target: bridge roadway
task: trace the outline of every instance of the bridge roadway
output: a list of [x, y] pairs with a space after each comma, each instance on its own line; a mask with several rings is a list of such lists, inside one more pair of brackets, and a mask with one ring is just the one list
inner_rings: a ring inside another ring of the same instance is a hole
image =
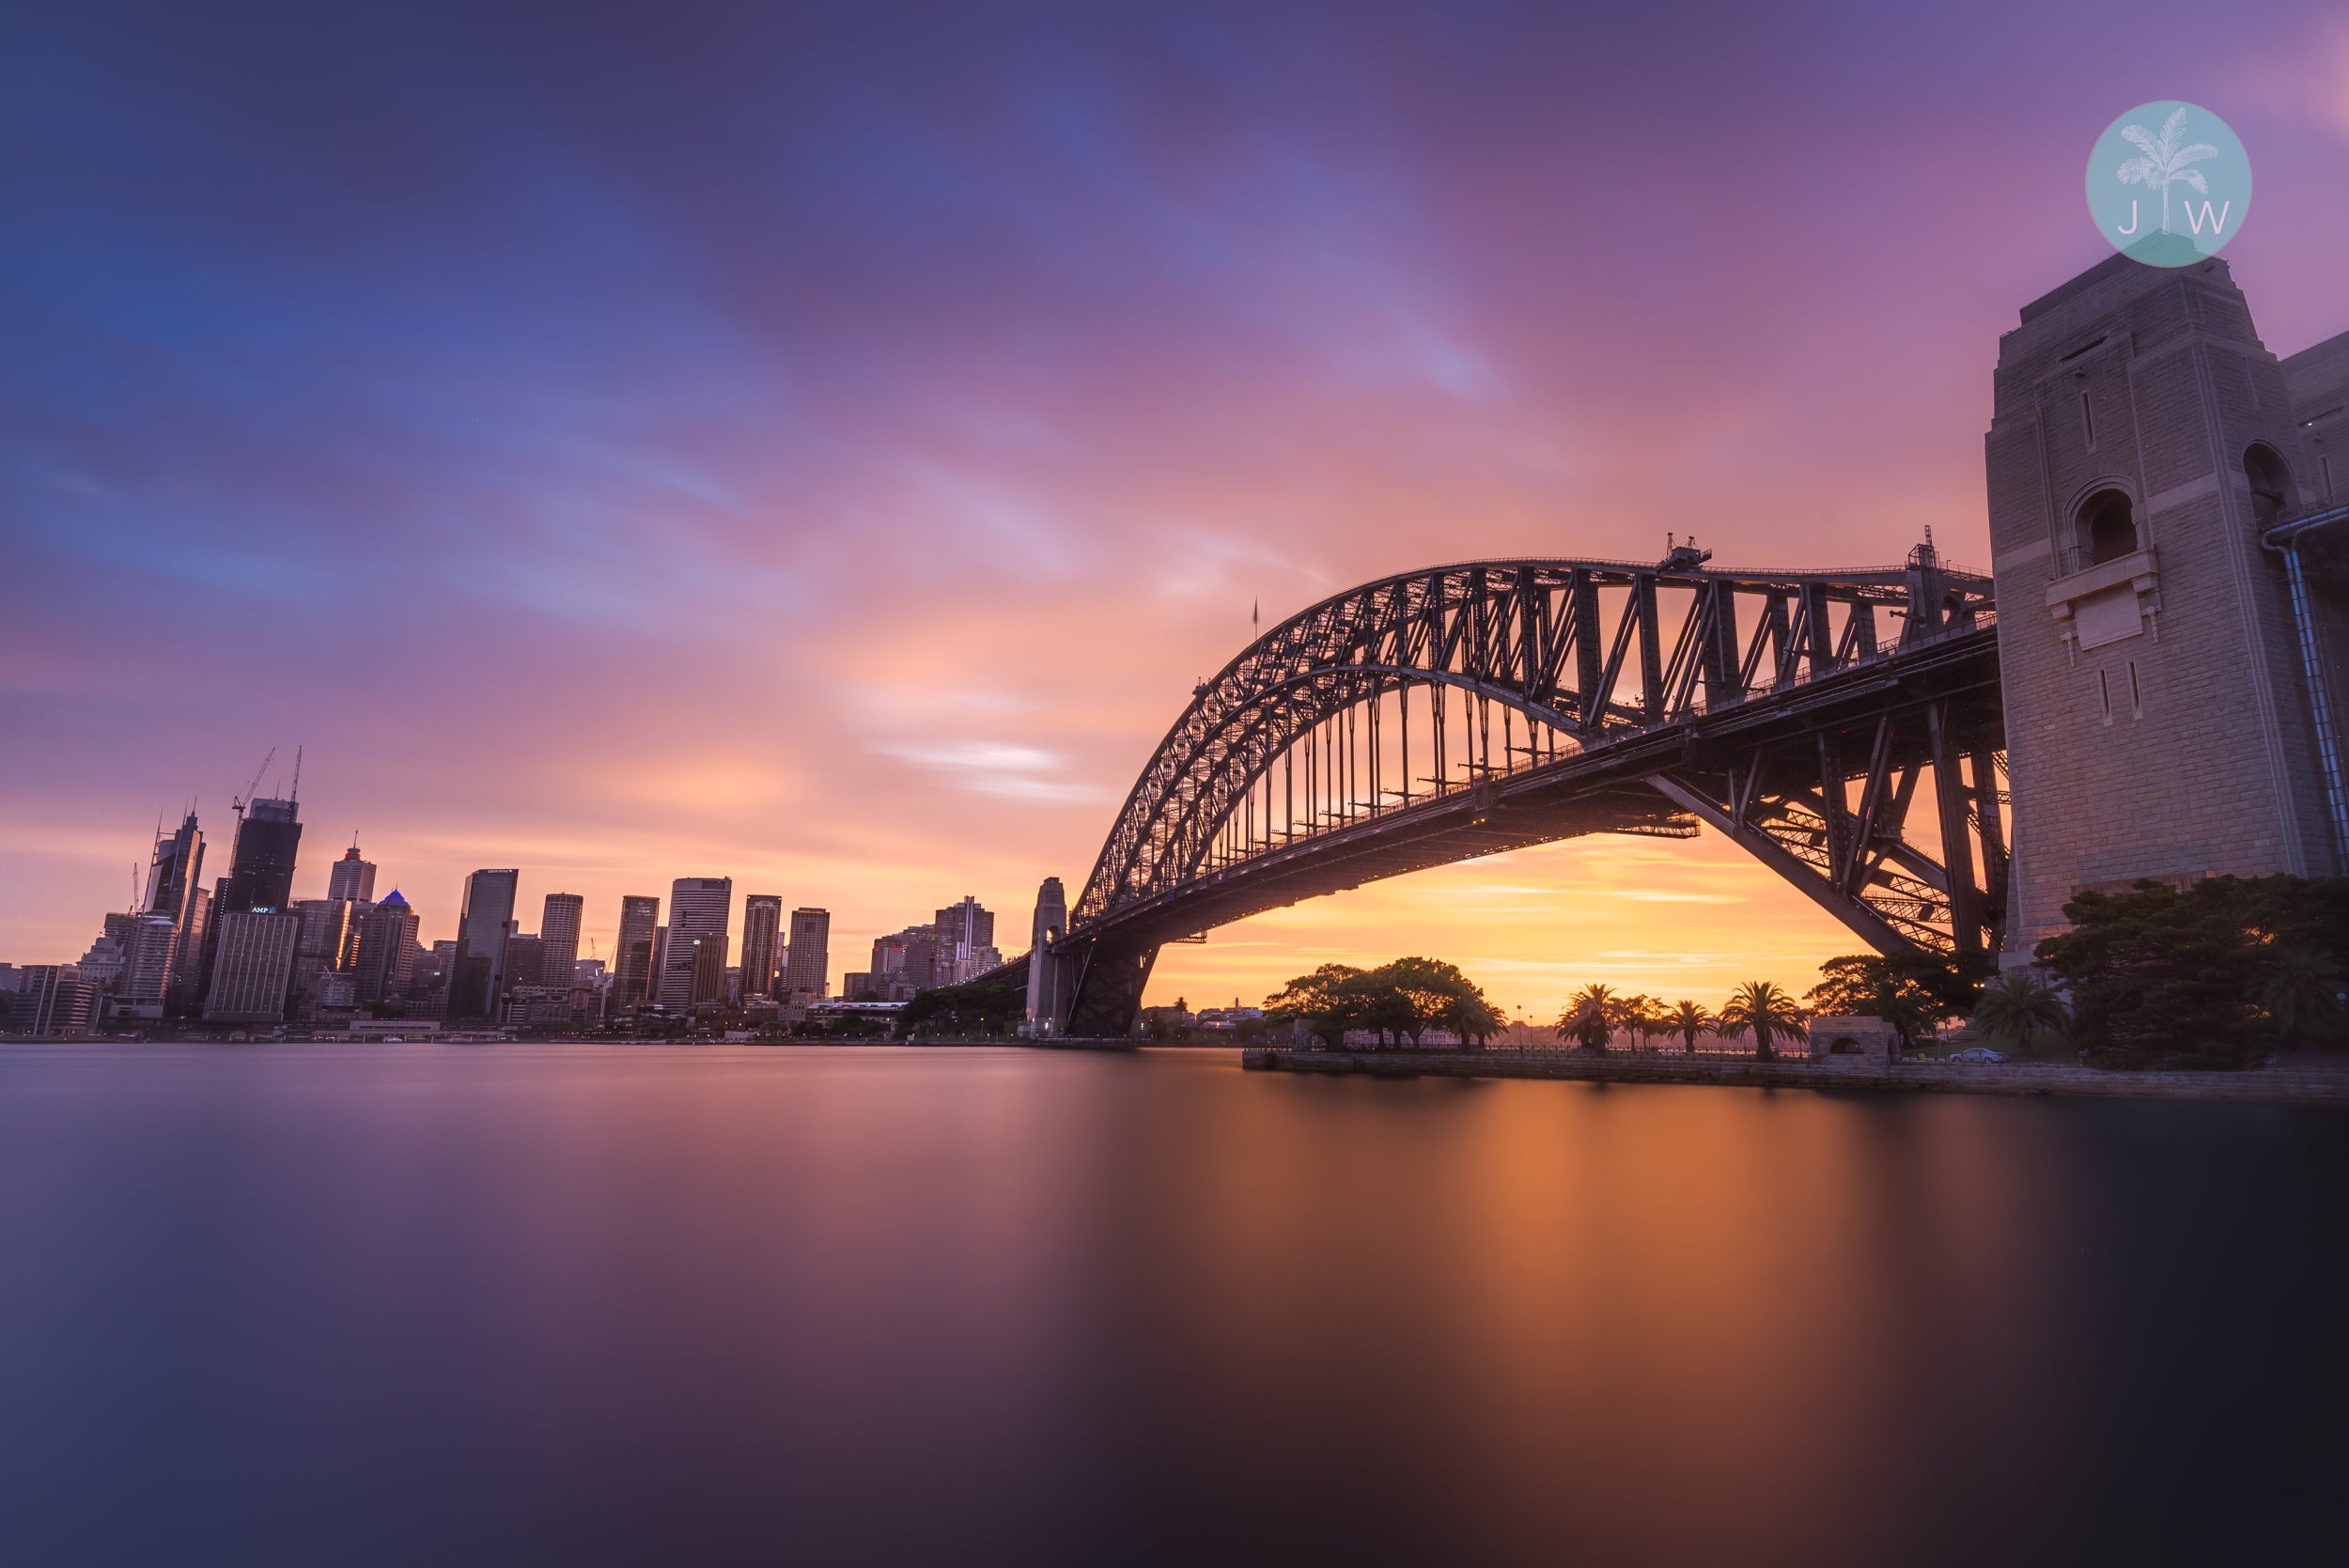
[[[1995, 622], [1981, 622], [1646, 728], [1621, 728], [1558, 759], [1315, 831], [1230, 864], [1200, 870], [1169, 892], [1128, 901], [1070, 930], [1049, 950], [1061, 969], [1061, 1028], [1071, 1033], [1123, 1035], [1159, 947], [1255, 914], [1386, 877], [1598, 831], [1690, 838], [1703, 822], [1726, 832], [1878, 949], [1918, 944], [1924, 920], [1889, 923], [1861, 892], [1883, 895], [1893, 883], [1949, 901], [1950, 877], [1901, 842], [1897, 821], [1879, 831], [1872, 865], [1846, 850], [1841, 876], [1825, 824], [1813, 832], [1770, 808], [1758, 781], [1772, 757], [1779, 774], [1807, 779], [1819, 800], [1817, 757], [1872, 758], [1877, 779], [1914, 777], [1933, 761], [1934, 727], [1899, 717], [1946, 713], [1957, 745], [1977, 755], [2002, 748]], [[1027, 954], [981, 979], [1026, 980]]]
[[[1693, 837], [1699, 817], [1657, 788], [1683, 771], [1722, 769], [1757, 753], [1829, 732], [1851, 737], [1861, 753], [1888, 702], [1912, 703], [1997, 691], [1996, 627], [1985, 626], [1923, 646], [1886, 652], [1871, 661], [1748, 698], [1700, 717], [1654, 726], [1492, 781], [1490, 804], [1480, 804], [1473, 790], [1462, 789], [1306, 837], [1233, 865], [1203, 872], [1176, 891], [1128, 904], [1064, 938], [1152, 947], [1268, 910], [1393, 876], [1597, 831]], [[1917, 737], [1893, 767], [1922, 762], [1923, 737]]]

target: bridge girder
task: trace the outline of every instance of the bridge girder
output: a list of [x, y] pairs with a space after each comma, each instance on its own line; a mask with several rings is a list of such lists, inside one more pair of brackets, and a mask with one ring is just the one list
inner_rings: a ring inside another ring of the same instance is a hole
[[[1267, 632], [1195, 692], [1130, 792], [1059, 943], [1068, 1032], [1125, 1033], [1159, 942], [1377, 877], [1594, 831], [1692, 835], [1701, 821], [1722, 831], [1883, 951], [1926, 950], [1974, 962], [1997, 946], [2005, 877], [1993, 608], [1986, 580], [1942, 564], [1925, 547], [1901, 567], [1791, 573], [1588, 561], [1476, 562], [1384, 579], [1332, 597]], [[1903, 833], [1921, 775], [1931, 772], [1938, 833], [1921, 845]], [[1413, 779], [1415, 707], [1431, 773]], [[1293, 785], [1301, 756], [1311, 800], [1300, 817]], [[1468, 726], [1456, 775], [1446, 731]], [[1503, 745], [1496, 761], [1491, 719], [1498, 711]], [[1382, 776], [1400, 756], [1399, 790]]]

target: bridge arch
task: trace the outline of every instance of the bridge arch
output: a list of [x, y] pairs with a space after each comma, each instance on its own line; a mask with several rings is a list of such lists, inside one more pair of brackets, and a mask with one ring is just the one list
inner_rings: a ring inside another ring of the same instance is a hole
[[[1267, 631], [1195, 691], [1128, 795], [1052, 955], [1066, 1032], [1124, 1033], [1159, 946], [1251, 913], [1405, 871], [1595, 831], [1688, 836], [1711, 824], [1885, 951], [1927, 950], [1970, 959], [1995, 949], [2005, 872], [1993, 613], [1988, 580], [1941, 562], [1928, 543], [1899, 567], [1809, 571], [1716, 568], [1690, 549], [1657, 563], [1536, 559], [1463, 563], [1385, 578], [1330, 597]], [[1910, 807], [1929, 776], [1938, 831], [1909, 835]]]

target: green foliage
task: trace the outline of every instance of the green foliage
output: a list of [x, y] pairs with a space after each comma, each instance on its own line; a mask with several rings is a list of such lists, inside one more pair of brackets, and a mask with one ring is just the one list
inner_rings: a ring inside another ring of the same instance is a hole
[[1992, 1038], [2006, 1041], [2018, 1051], [2027, 1048], [2032, 1035], [2039, 1030], [2061, 1030], [2069, 1024], [2069, 1015], [2058, 991], [2032, 974], [2018, 971], [2001, 976], [1984, 985], [1973, 1017], [1978, 1028]]
[[898, 1014], [898, 1023], [906, 1034], [1001, 1036], [1009, 1032], [1026, 1017], [1026, 991], [1024, 983], [1006, 976], [920, 991]]
[[1965, 1015], [1972, 1009], [1981, 984], [1949, 963], [1914, 954], [1898, 955], [1855, 955], [1829, 959], [1821, 965], [1822, 981], [1806, 994], [1805, 1003], [1812, 1014], [1878, 1017], [1890, 1024], [1907, 1048], [1913, 1048], [1917, 1037], [1945, 1019]]
[[2040, 942], [2036, 955], [2071, 991], [2074, 1037], [2084, 1060], [2098, 1065], [2238, 1068], [2284, 1041], [2340, 1046], [2340, 992], [2325, 995], [2349, 959], [2349, 878], [2308, 879], [2280, 876], [2259, 878], [2211, 877], [2180, 889], [2146, 880], [2125, 894], [2081, 893], [2064, 906], [2072, 929]]
[[1622, 1017], [1623, 1005], [1607, 985], [1595, 983], [1575, 993], [1556, 1024], [1556, 1032], [1562, 1039], [1572, 1038], [1584, 1049], [1599, 1050], [1606, 1048]]
[[1292, 980], [1264, 1004], [1268, 1020], [1301, 1020], [1334, 1046], [1348, 1030], [1375, 1030], [1382, 1046], [1391, 1039], [1417, 1046], [1424, 1030], [1439, 1029], [1477, 1044], [1502, 1025], [1502, 1019], [1476, 986], [1455, 966], [1439, 960], [1414, 956], [1399, 958], [1370, 971], [1332, 963]]
[[2299, 947], [2279, 946], [2268, 953], [2253, 989], [2253, 999], [2282, 1038], [2296, 1045], [2341, 1045], [2344, 1016], [2349, 1013], [2349, 986], [2341, 963], [2325, 954]]
[[1715, 1027], [1716, 1021], [1712, 1015], [1695, 1001], [1684, 999], [1673, 1005], [1666, 1015], [1669, 1029], [1681, 1036], [1686, 1050], [1690, 1053], [1695, 1052], [1697, 1039], [1700, 1034]]
[[792, 1037], [805, 1039], [866, 1039], [881, 1037], [888, 1032], [889, 1020], [874, 1016], [846, 1015], [801, 1023], [792, 1028]]
[[1735, 988], [1717, 1017], [1717, 1032], [1726, 1038], [1740, 1038], [1750, 1032], [1756, 1037], [1756, 1056], [1766, 1061], [1776, 1057], [1774, 1042], [1781, 1037], [1797, 1041], [1806, 1037], [1802, 1020], [1804, 1016], [1792, 996], [1770, 981], [1750, 981]]

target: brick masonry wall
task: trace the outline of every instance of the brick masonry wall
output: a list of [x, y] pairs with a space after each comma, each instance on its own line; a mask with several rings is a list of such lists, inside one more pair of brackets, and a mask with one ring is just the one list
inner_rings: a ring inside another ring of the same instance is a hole
[[[2021, 962], [2037, 940], [2062, 928], [2061, 906], [2081, 887], [2220, 874], [2328, 873], [2335, 869], [2280, 566], [2259, 547], [2241, 455], [2255, 440], [2272, 443], [2298, 474], [2306, 468], [2278, 364], [2256, 337], [2249, 312], [2220, 261], [2159, 271], [2116, 258], [2035, 307], [2001, 342], [1994, 422], [1984, 443], [2016, 847], [2007, 957]], [[2046, 602], [2087, 496], [2109, 485], [2131, 495], [2141, 544], [2155, 551], [2159, 582], [2139, 633], [2092, 650], [2075, 651]]]

